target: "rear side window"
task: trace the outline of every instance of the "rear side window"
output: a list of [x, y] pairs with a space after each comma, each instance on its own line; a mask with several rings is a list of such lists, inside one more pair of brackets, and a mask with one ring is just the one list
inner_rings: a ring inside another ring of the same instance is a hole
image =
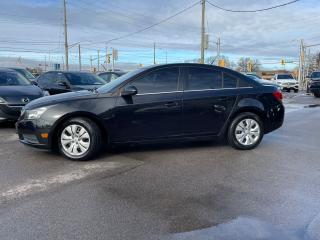
[[48, 72], [50, 73], [46, 73], [39, 77], [38, 80], [39, 83], [42, 84], [54, 83], [56, 80], [56, 73], [52, 72]]
[[205, 68], [201, 68], [191, 67], [192, 68], [188, 68], [188, 72], [187, 77], [184, 88], [186, 90], [196, 90], [215, 89], [220, 89], [222, 86], [222, 72], [218, 70], [214, 70]]
[[128, 84], [135, 86], [138, 90], [138, 94], [153, 93], [170, 92], [177, 91], [178, 85], [179, 72], [179, 68], [175, 67], [173, 68], [167, 68], [156, 70], [142, 77], [137, 79], [130, 83]]
[[227, 73], [224, 73], [223, 84], [223, 88], [236, 88], [238, 84], [237, 84], [238, 82], [238, 78], [235, 77]]

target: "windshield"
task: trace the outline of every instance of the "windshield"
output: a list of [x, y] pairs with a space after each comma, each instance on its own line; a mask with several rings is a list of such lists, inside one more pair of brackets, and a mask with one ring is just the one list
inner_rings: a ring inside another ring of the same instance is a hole
[[26, 86], [31, 85], [30, 81], [23, 76], [19, 73], [15, 72], [11, 71], [13, 72], [0, 72], [0, 86]]
[[281, 79], [279, 80], [284, 79], [295, 79], [291, 76], [293, 75], [287, 74], [280, 74], [282, 75], [278, 75], [277, 79]]
[[93, 74], [89, 73], [65, 73], [65, 75], [71, 85], [102, 85], [106, 84], [106, 81], [99, 77]]
[[320, 78], [320, 72], [314, 72], [311, 74], [311, 78]]
[[13, 69], [18, 72], [28, 79], [31, 79], [32, 80], [36, 78], [28, 71], [24, 69]]
[[145, 70], [145, 68], [142, 68], [135, 70], [125, 74], [118, 78], [106, 84], [98, 89], [99, 92], [104, 93], [108, 92], [112, 90], [116, 87], [118, 86], [130, 78], [141, 72]]

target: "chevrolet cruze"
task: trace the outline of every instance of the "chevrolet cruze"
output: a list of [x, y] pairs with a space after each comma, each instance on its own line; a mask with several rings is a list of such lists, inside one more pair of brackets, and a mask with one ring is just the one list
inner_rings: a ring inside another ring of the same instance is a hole
[[85, 160], [92, 159], [99, 151], [104, 144], [114, 144], [187, 140], [205, 140], [220, 137], [227, 138], [230, 145], [238, 149], [247, 150], [257, 147], [265, 134], [277, 129], [283, 124], [284, 114], [284, 107], [282, 103], [282, 93], [274, 86], [258, 82], [237, 72], [227, 69], [209, 65], [195, 64], [171, 64], [142, 68], [126, 74], [115, 80], [95, 90], [87, 90], [46, 97], [32, 102], [25, 107], [17, 123], [17, 131], [21, 142], [30, 146], [48, 149], [57, 149], [66, 157], [73, 160]]

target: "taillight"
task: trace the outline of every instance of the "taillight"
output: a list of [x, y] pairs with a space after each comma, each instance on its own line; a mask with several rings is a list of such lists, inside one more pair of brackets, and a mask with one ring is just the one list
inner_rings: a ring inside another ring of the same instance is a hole
[[276, 90], [278, 91], [273, 92], [273, 96], [280, 102], [282, 102], [283, 96], [282, 92], [280, 90]]

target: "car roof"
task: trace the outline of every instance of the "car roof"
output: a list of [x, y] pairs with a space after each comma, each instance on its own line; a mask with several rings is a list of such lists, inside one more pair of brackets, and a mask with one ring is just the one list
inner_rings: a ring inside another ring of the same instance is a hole
[[59, 70], [51, 70], [53, 71], [48, 71], [44, 73], [64, 73], [79, 74], [86, 74], [90, 73], [88, 74], [94, 74], [90, 72], [77, 71], [73, 71]]
[[3, 72], [15, 72], [16, 74], [16, 72], [13, 68], [1, 67], [0, 66], [0, 71]]

